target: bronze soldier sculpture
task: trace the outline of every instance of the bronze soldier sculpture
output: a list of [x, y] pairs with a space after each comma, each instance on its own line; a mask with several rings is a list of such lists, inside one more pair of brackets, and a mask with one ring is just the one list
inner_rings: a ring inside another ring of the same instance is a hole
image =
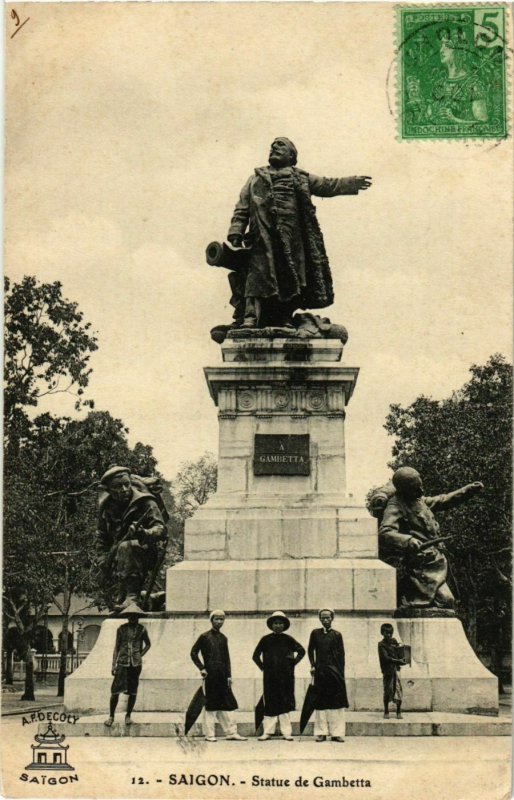
[[132, 476], [128, 467], [116, 466], [109, 469], [101, 478], [101, 487], [104, 491], [100, 498], [96, 548], [97, 562], [105, 595], [111, 607], [123, 608], [133, 603], [141, 603], [140, 595], [147, 577], [159, 562], [161, 551], [166, 542], [166, 529], [163, 517], [154, 496], [141, 481]]
[[455, 604], [454, 596], [447, 584], [448, 563], [440, 543], [439, 525], [433, 512], [457, 506], [484, 488], [482, 482], [475, 482], [450, 493], [431, 497], [424, 497], [421, 477], [417, 471], [409, 467], [401, 467], [394, 473], [392, 481], [396, 491], [387, 501], [379, 529], [379, 536], [382, 552], [401, 557], [399, 587], [400, 607], [453, 609]]
[[364, 176], [341, 178], [328, 178], [318, 177], [296, 167], [297, 151], [293, 143], [284, 136], [273, 140], [269, 156], [269, 165], [256, 169], [243, 188], [234, 212], [227, 238], [233, 247], [240, 248], [244, 244], [248, 251], [245, 269], [233, 274], [232, 287], [236, 322], [243, 328], [261, 328], [267, 325], [292, 328], [291, 315], [296, 308], [323, 308], [332, 304], [334, 297], [331, 273], [322, 235], [310, 195], [325, 197], [357, 194], [371, 185], [371, 178]]

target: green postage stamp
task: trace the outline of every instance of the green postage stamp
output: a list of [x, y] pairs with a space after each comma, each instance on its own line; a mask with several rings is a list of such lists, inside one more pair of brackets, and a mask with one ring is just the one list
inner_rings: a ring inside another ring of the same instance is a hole
[[499, 139], [507, 136], [507, 81], [506, 68], [507, 46], [505, 35], [505, 6], [489, 4], [472, 6], [398, 6], [398, 58], [399, 70], [397, 84], [400, 135], [402, 139]]

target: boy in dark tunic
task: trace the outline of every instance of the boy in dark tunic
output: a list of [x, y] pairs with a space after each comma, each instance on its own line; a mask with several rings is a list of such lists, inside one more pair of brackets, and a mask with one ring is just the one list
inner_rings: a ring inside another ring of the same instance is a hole
[[[220, 630], [225, 620], [225, 612], [221, 610], [214, 610], [210, 615], [211, 629], [199, 636], [191, 651], [191, 657], [204, 679], [204, 690], [206, 699], [204, 715], [204, 727], [205, 739], [212, 742], [216, 742], [215, 728], [217, 718], [228, 739], [242, 741], [247, 739], [237, 734], [237, 724], [231, 712], [239, 707], [231, 688], [231, 666], [227, 638]], [[202, 657], [203, 664], [199, 657], [199, 653]]]
[[120, 616], [128, 617], [128, 622], [118, 628], [113, 656], [112, 671], [114, 678], [111, 688], [110, 708], [109, 715], [104, 724], [108, 727], [112, 726], [120, 693], [128, 694], [128, 699], [125, 724], [129, 726], [132, 722], [131, 716], [136, 700], [140, 675], [142, 668], [142, 659], [151, 647], [150, 640], [146, 628], [138, 622], [139, 617], [145, 613], [133, 602]]
[[290, 621], [282, 611], [276, 611], [267, 620], [267, 626], [274, 632], [261, 638], [253, 654], [253, 659], [263, 674], [263, 696], [264, 704], [263, 735], [259, 737], [260, 741], [268, 740], [275, 731], [277, 720], [284, 740], [293, 741], [292, 728], [289, 712], [295, 709], [294, 682], [294, 668], [305, 655], [305, 649], [291, 637], [284, 633], [290, 626]]
[[389, 702], [395, 702], [397, 710], [397, 719], [402, 719], [401, 706], [403, 693], [399, 673], [401, 666], [405, 664], [404, 660], [400, 658], [399, 645], [398, 641], [393, 637], [394, 628], [391, 624], [387, 623], [382, 625], [380, 631], [383, 638], [378, 644], [378, 652], [381, 670], [383, 675], [383, 686], [384, 718], [389, 720]]
[[318, 614], [323, 628], [315, 629], [311, 632], [308, 648], [308, 653], [316, 691], [314, 734], [317, 742], [325, 741], [329, 735], [333, 741], [344, 742], [345, 732], [345, 709], [349, 706], [344, 675], [345, 665], [345, 654], [342, 634], [331, 627], [335, 612], [331, 609], [322, 609]]

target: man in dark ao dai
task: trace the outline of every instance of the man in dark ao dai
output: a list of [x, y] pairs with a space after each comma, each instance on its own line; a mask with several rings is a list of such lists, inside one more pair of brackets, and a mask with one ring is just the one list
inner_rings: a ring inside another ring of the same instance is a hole
[[221, 631], [225, 618], [225, 612], [219, 608], [210, 613], [211, 629], [199, 636], [191, 651], [191, 658], [199, 670], [204, 680], [205, 703], [204, 720], [204, 730], [206, 741], [216, 742], [215, 729], [216, 719], [220, 724], [227, 739], [244, 741], [245, 737], [240, 736], [237, 732], [237, 725], [232, 712], [239, 707], [232, 691], [231, 666], [227, 638]]
[[263, 696], [264, 704], [263, 735], [258, 738], [262, 741], [270, 738], [275, 731], [278, 721], [283, 738], [289, 741], [293, 740], [292, 729], [289, 712], [295, 709], [294, 678], [294, 671], [295, 667], [305, 655], [305, 649], [292, 637], [284, 633], [290, 626], [290, 621], [282, 611], [276, 611], [267, 620], [267, 625], [273, 632], [261, 638], [253, 654], [253, 659], [263, 674]]
[[318, 742], [325, 741], [329, 736], [334, 741], [343, 742], [345, 735], [345, 708], [349, 707], [345, 681], [345, 655], [343, 638], [340, 632], [333, 629], [332, 624], [335, 612], [331, 609], [321, 609], [318, 616], [322, 624], [321, 628], [314, 629], [311, 633], [308, 648], [308, 653], [316, 691], [314, 734]]

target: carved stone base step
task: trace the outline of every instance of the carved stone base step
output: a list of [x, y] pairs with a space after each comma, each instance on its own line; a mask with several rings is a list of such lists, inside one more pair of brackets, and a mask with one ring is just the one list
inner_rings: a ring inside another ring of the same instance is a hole
[[[405, 712], [402, 720], [397, 720], [392, 712], [390, 720], [384, 720], [380, 712], [346, 712], [346, 737], [376, 736], [382, 737], [393, 736], [509, 736], [511, 732], [511, 720], [507, 717], [491, 717], [480, 715], [452, 714], [441, 712]], [[124, 712], [117, 713], [113, 727], [107, 728], [104, 724], [107, 714], [81, 717], [76, 724], [60, 725], [59, 732], [63, 732], [67, 737], [78, 736], [184, 737], [184, 714], [169, 712], [136, 712], [132, 714], [133, 724], [127, 728], [124, 723]], [[249, 738], [255, 737], [253, 714], [249, 712], [236, 712], [238, 733]], [[304, 733], [300, 738], [298, 720], [300, 711], [292, 712], [293, 734], [299, 741], [313, 736], [313, 720], [309, 722]], [[203, 736], [201, 717], [188, 734], [188, 739]], [[245, 749], [245, 742], [234, 742], [232, 746]], [[222, 740], [224, 736], [218, 724], [215, 733]], [[324, 745], [336, 747], [341, 743], [324, 742]]]

